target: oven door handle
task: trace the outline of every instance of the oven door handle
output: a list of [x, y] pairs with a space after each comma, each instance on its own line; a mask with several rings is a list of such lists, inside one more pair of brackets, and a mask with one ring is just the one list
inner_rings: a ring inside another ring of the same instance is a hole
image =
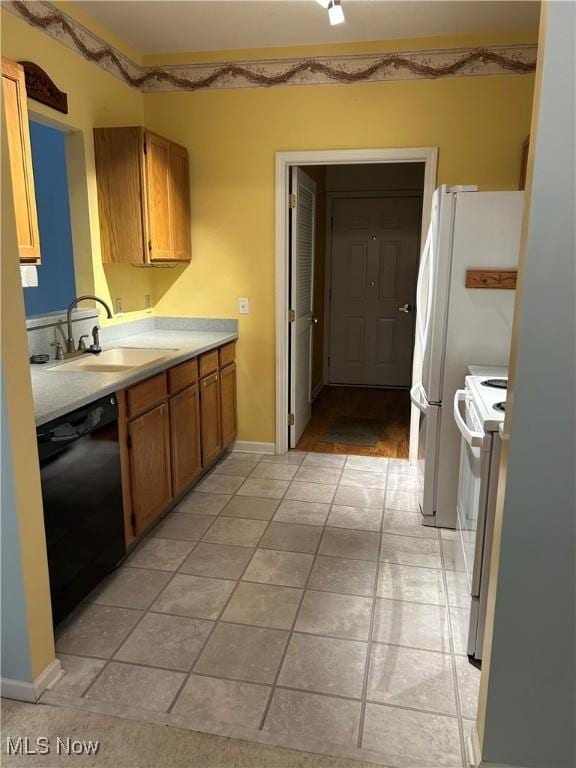
[[471, 430], [466, 423], [462, 415], [460, 407], [460, 403], [466, 400], [467, 394], [466, 390], [460, 389], [456, 391], [454, 399], [454, 418], [457, 426], [462, 436], [471, 447], [476, 448], [482, 448], [485, 437], [485, 433]]

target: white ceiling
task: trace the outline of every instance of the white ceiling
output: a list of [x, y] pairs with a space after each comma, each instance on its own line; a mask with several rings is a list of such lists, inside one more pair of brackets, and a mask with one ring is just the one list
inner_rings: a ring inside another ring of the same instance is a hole
[[75, 4], [139, 52], [146, 54], [220, 50], [408, 38], [415, 37], [521, 31], [538, 28], [539, 2], [513, 0], [342, 0], [347, 23], [334, 27], [329, 25], [326, 11], [314, 0], [76, 0]]

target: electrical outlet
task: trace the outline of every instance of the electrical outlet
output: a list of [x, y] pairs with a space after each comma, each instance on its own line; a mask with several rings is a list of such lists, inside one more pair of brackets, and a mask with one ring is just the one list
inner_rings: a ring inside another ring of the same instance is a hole
[[150, 294], [145, 294], [144, 299], [144, 303], [145, 309], [148, 313], [152, 311], [152, 298]]
[[115, 310], [115, 314], [118, 315], [122, 315], [123, 313], [123, 302], [122, 298], [116, 298], [114, 302]]
[[239, 297], [239, 313], [242, 314], [248, 314], [249, 312], [249, 299], [245, 297], [241, 297], [240, 299]]

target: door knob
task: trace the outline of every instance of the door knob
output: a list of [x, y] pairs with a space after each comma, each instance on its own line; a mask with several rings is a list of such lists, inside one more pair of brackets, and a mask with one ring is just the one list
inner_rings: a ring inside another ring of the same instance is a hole
[[411, 312], [413, 310], [413, 306], [407, 303], [404, 303], [406, 304], [396, 307], [399, 312], [407, 313], [406, 314]]
[[312, 319], [314, 324], [318, 324], [319, 321], [317, 317], [313, 317]]

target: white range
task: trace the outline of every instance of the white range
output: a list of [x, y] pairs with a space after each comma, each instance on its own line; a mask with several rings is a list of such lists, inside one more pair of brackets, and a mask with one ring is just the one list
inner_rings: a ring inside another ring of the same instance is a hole
[[468, 656], [477, 663], [481, 663], [489, 577], [501, 447], [500, 429], [505, 417], [507, 386], [507, 376], [490, 376], [468, 375], [465, 380], [465, 389], [457, 390], [454, 397], [454, 420], [461, 436], [460, 462], [457, 501], [457, 526], [462, 557], [471, 597], [468, 642]]

